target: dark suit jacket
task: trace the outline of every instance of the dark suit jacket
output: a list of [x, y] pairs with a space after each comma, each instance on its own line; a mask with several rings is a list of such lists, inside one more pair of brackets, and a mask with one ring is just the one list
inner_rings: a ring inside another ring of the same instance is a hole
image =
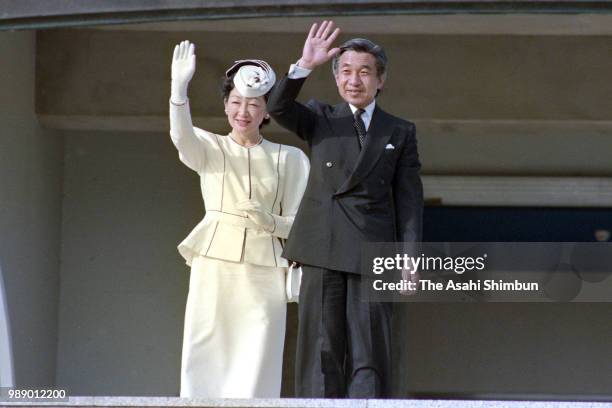
[[417, 242], [421, 241], [423, 196], [414, 124], [386, 113], [376, 104], [363, 148], [360, 150], [349, 105], [345, 102], [332, 106], [312, 100], [303, 106], [295, 100], [305, 80], [284, 77], [276, 86], [269, 96], [267, 107], [269, 113], [278, 123], [309, 143], [311, 166], [308, 184], [283, 253], [285, 258], [308, 265], [360, 274], [360, 245], [366, 242]]

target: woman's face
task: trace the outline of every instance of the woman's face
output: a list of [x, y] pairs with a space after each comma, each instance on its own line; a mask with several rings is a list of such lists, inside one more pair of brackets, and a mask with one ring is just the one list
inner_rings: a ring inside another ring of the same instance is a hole
[[263, 96], [252, 98], [243, 97], [234, 87], [231, 91], [227, 99], [224, 103], [228, 121], [233, 130], [242, 133], [258, 133], [260, 125], [266, 116], [266, 102]]

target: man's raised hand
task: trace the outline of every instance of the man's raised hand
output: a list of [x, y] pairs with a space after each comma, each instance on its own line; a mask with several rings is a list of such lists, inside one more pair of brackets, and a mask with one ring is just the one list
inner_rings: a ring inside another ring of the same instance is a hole
[[195, 72], [196, 61], [194, 52], [195, 48], [194, 44], [187, 41], [182, 41], [181, 43], [175, 46], [173, 56], [171, 68], [171, 76], [172, 80], [171, 85], [171, 101], [177, 104], [181, 104], [187, 102], [187, 91], [189, 83]]
[[323, 21], [319, 27], [317, 23], [313, 24], [304, 45], [302, 56], [298, 62], [298, 66], [308, 69], [312, 69], [326, 62], [339, 52], [340, 48], [330, 48], [340, 32], [340, 28], [334, 28], [334, 21]]

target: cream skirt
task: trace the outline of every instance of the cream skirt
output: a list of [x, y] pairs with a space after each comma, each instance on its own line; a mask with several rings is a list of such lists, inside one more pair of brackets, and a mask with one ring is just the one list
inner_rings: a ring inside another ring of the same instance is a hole
[[193, 260], [186, 308], [181, 371], [181, 397], [224, 398], [278, 398], [280, 394], [286, 313], [285, 269], [230, 262], [203, 257], [198, 257]]

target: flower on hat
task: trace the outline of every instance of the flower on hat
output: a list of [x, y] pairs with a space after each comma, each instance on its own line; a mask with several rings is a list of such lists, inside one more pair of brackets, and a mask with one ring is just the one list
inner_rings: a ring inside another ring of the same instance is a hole
[[271, 67], [264, 61], [258, 60], [242, 60], [237, 62], [226, 73], [227, 77], [231, 75], [233, 70], [238, 67], [233, 79], [234, 84], [238, 92], [245, 97], [256, 97], [264, 95], [272, 88], [276, 80], [275, 74]]

